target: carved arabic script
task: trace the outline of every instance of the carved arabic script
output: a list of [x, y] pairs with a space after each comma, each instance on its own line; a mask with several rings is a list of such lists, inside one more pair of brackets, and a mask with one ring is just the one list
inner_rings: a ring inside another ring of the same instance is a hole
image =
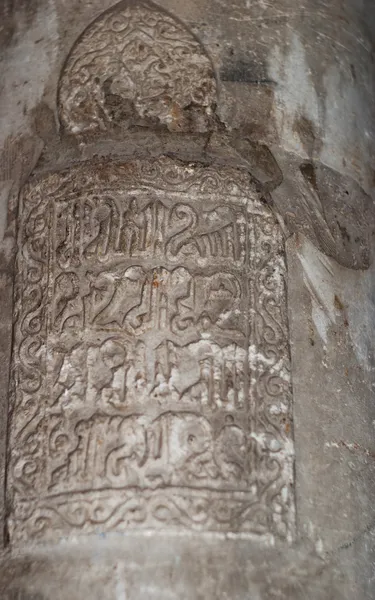
[[13, 363], [14, 387], [11, 434], [12, 459], [9, 468], [9, 489], [15, 490], [9, 522], [12, 540], [53, 536], [79, 531], [137, 528], [182, 528], [285, 537], [290, 533], [292, 520], [289, 363], [284, 282], [284, 257], [280, 233], [271, 213], [259, 202], [249, 177], [232, 170], [176, 164], [167, 158], [152, 162], [81, 166], [27, 185], [22, 193], [16, 294], [17, 317]]

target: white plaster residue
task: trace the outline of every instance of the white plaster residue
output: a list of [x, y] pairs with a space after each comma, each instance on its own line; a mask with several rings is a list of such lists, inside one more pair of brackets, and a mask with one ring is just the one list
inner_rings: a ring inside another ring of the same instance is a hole
[[[249, 366], [251, 370], [256, 370], [260, 366], [264, 368], [268, 368], [270, 374], [274, 375], [280, 378], [284, 381], [288, 383], [290, 382], [290, 374], [285, 365], [284, 366], [285, 357], [280, 357], [275, 363], [275, 357], [272, 355], [268, 358], [262, 353], [258, 351], [255, 345], [250, 345], [248, 352], [249, 352], [248, 357]], [[256, 384], [256, 378], [252, 379], [252, 383]]]
[[[374, 142], [372, 134], [373, 111], [370, 99], [371, 91], [371, 75], [365, 71], [356, 75], [358, 80], [354, 80], [349, 67], [352, 57], [348, 48], [341, 47], [336, 58], [321, 75], [321, 79], [314, 81], [312, 72], [306, 59], [307, 54], [317, 50], [313, 47], [306, 47], [296, 31], [290, 33], [287, 56], [281, 48], [275, 46], [270, 53], [268, 61], [268, 71], [270, 78], [277, 83], [274, 89], [275, 96], [274, 111], [278, 132], [285, 150], [293, 152], [305, 158], [310, 158], [295, 128], [296, 119], [303, 117], [309, 121], [313, 127], [315, 135], [323, 142], [318, 156], [313, 156], [328, 166], [357, 180], [365, 187], [372, 186], [368, 178], [370, 170], [366, 167], [373, 152]], [[320, 75], [315, 73], [316, 78]]]
[[288, 438], [287, 438], [281, 442], [277, 439], [273, 437], [266, 433], [260, 433], [252, 432], [249, 437], [256, 441], [259, 446], [262, 450], [268, 450], [273, 453], [277, 453], [283, 457], [283, 464], [287, 464], [287, 458], [294, 459], [294, 446], [292, 441]]
[[339, 444], [336, 442], [325, 442], [325, 447], [330, 448], [340, 448]]
[[[312, 318], [317, 331], [324, 344], [327, 344], [329, 327], [335, 323], [339, 314], [345, 317], [352, 346], [358, 362], [366, 372], [375, 372], [375, 350], [372, 329], [375, 318], [375, 297], [374, 292], [375, 262], [368, 271], [363, 272], [346, 269], [337, 265], [334, 260], [327, 257], [322, 253], [306, 238], [301, 238], [303, 241], [301, 247], [297, 249], [297, 254], [303, 268], [303, 275], [305, 284], [311, 296], [312, 308]], [[336, 295], [340, 300], [341, 310], [335, 306], [335, 299]]]
[[257, 347], [254, 345], [250, 345], [248, 350], [249, 354], [249, 364], [250, 368], [255, 368], [259, 361], [263, 364], [271, 367], [274, 363], [274, 358], [272, 355], [270, 358], [266, 358], [262, 353], [257, 351]]
[[268, 63], [268, 72], [271, 79], [277, 82], [275, 89], [274, 115], [276, 120], [279, 135], [286, 150], [291, 151], [308, 158], [299, 136], [294, 128], [295, 119], [302, 116], [308, 119], [319, 132], [321, 125], [319, 101], [310, 73], [310, 69], [306, 60], [305, 49], [297, 33], [292, 32], [289, 47], [289, 52], [286, 58], [277, 46], [271, 51]]
[[375, 321], [375, 261], [367, 272], [354, 272], [346, 279], [345, 283], [342, 287], [342, 295], [343, 301], [347, 306], [347, 318], [349, 325], [349, 333], [354, 351], [358, 362], [367, 373], [372, 373], [371, 381], [375, 375], [375, 341], [373, 333], [373, 329]]
[[122, 561], [119, 561], [116, 566], [116, 570], [115, 574], [116, 578], [116, 586], [115, 590], [116, 596], [116, 600], [128, 600], [128, 596], [126, 592], [125, 579], [125, 570]]
[[300, 249], [297, 251], [298, 257], [302, 265], [304, 274], [304, 282], [311, 295], [312, 309], [312, 318], [317, 331], [324, 344], [327, 344], [328, 338], [328, 330], [331, 325], [336, 322], [336, 311], [334, 303], [335, 298], [334, 279], [334, 274], [331, 265], [331, 260], [318, 251], [312, 243], [305, 238]]
[[323, 542], [321, 538], [318, 538], [315, 544], [315, 548], [317, 555], [323, 558], [325, 550], [324, 551], [324, 546]]
[[271, 405], [269, 408], [269, 413], [274, 416], [278, 416], [282, 414], [287, 414], [288, 412], [288, 407], [285, 403], [281, 402], [280, 403], [279, 405]]
[[371, 135], [367, 135], [373, 121], [372, 108], [372, 103], [364, 98], [367, 92], [366, 87], [351, 79], [348, 69], [341, 68], [332, 64], [325, 74], [323, 80], [323, 84], [326, 96], [325, 109], [324, 143], [320, 157], [321, 161], [342, 173], [345, 164], [345, 175], [351, 176], [363, 185], [368, 185], [367, 181], [363, 179], [363, 168], [371, 155], [374, 143]]
[[[366, 377], [366, 384], [371, 386], [375, 369], [375, 345], [372, 331], [375, 320], [375, 261], [367, 271], [352, 270], [342, 267], [319, 251], [307, 238], [300, 236], [303, 244], [296, 250], [303, 269], [304, 282], [311, 296], [312, 308], [312, 318], [317, 331], [324, 344], [327, 344], [329, 326], [337, 322], [341, 325], [344, 318], [352, 347], [359, 365], [368, 374], [372, 374], [369, 381]], [[339, 298], [339, 307], [335, 301]]]

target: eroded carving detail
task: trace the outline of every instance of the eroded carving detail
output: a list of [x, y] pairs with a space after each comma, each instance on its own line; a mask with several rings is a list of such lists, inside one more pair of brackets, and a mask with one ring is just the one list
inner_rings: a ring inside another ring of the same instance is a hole
[[8, 480], [14, 509], [9, 521], [12, 540], [56, 536], [74, 531], [174, 527], [287, 537], [292, 529], [292, 456], [290, 436], [290, 402], [289, 361], [284, 282], [284, 256], [280, 233], [272, 215], [259, 201], [247, 175], [231, 170], [177, 164], [167, 158], [151, 162], [82, 166], [26, 186], [21, 199], [14, 364], [15, 393], [12, 404], [11, 461]]
[[61, 77], [59, 99], [61, 122], [70, 133], [80, 133], [90, 130], [102, 130], [111, 125], [119, 125], [157, 123], [165, 125], [172, 131], [206, 131], [210, 124], [215, 106], [216, 94], [216, 84], [211, 63], [200, 44], [184, 26], [167, 14], [146, 3], [129, 4], [123, 2], [103, 14], [87, 28], [74, 47], [68, 58]]

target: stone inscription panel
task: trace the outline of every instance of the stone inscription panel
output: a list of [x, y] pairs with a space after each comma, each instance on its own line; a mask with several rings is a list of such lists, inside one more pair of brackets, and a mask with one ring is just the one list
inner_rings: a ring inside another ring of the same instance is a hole
[[272, 215], [259, 201], [250, 178], [240, 171], [179, 164], [167, 158], [159, 161], [84, 165], [28, 183], [21, 196], [16, 291], [16, 303], [8, 490], [11, 512], [8, 522], [12, 541], [55, 538], [71, 533], [122, 530], [134, 528], [209, 531], [274, 538], [291, 536], [293, 517], [289, 358], [284, 279], [285, 263], [281, 235]]

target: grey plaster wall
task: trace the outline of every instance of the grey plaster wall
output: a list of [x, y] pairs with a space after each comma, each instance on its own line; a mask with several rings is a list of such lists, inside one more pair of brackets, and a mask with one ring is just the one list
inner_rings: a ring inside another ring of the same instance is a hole
[[[249, 171], [256, 179], [263, 199], [275, 213], [287, 239], [288, 297], [292, 358], [296, 488], [297, 539], [290, 549], [261, 547], [242, 541], [191, 538], [126, 536], [83, 542], [73, 540], [53, 549], [47, 547], [12, 553], [7, 546], [5, 526], [1, 597], [46, 600], [50, 598], [203, 598], [339, 598], [371, 600], [375, 596], [374, 531], [374, 495], [375, 279], [373, 263], [375, 156], [373, 39], [375, 10], [373, 1], [295, 2], [290, 0], [274, 2], [237, 0], [233, 2], [161, 0], [158, 4], [183, 22], [202, 43], [214, 65], [219, 91], [215, 132], [182, 134], [137, 127], [74, 140], [59, 128], [56, 99], [59, 75], [72, 45], [90, 22], [115, 2], [44, 1], [32, 2], [10, 1], [2, 3], [0, 122], [1, 153], [0, 166], [1, 293], [0, 352], [1, 457], [0, 486], [4, 489], [7, 424], [7, 406], [13, 314], [12, 292], [18, 192], [31, 173], [49, 171], [93, 157], [155, 157], [166, 153], [183, 160], [233, 164]], [[0, 502], [2, 524], [6, 506]]]
[[[373, 506], [374, 466], [372, 455], [374, 432], [374, 370], [372, 362], [372, 348], [367, 335], [373, 319], [373, 266], [366, 272], [357, 272], [345, 269], [316, 250], [306, 238], [297, 236], [289, 242], [289, 310], [292, 335], [292, 348], [296, 458], [297, 504], [297, 519], [302, 537], [313, 538], [329, 553], [338, 557], [349, 577], [348, 589], [349, 597], [356, 598], [362, 585], [366, 590], [365, 597], [373, 595], [373, 567], [371, 555], [371, 537], [374, 525]], [[367, 560], [362, 563], [363, 555], [359, 549], [366, 543]]]

